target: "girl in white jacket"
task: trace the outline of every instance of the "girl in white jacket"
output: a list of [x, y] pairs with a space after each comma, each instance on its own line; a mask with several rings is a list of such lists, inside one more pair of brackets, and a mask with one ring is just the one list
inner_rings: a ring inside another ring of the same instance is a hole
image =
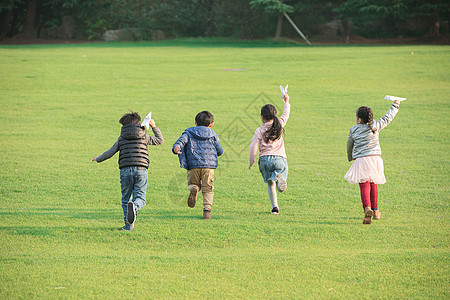
[[373, 121], [373, 113], [371, 107], [361, 106], [356, 112], [356, 124], [350, 128], [347, 144], [347, 152], [349, 161], [355, 160], [344, 177], [351, 184], [359, 184], [364, 212], [364, 219], [363, 224], [371, 224], [372, 220], [372, 215], [374, 220], [379, 220], [381, 215], [378, 209], [378, 193], [377, 184], [384, 184], [386, 181], [384, 174], [384, 170], [383, 161], [381, 157], [381, 150], [379, 142], [379, 132], [393, 120], [399, 109], [400, 101], [396, 100], [391, 106], [388, 112], [381, 118], [377, 121]]

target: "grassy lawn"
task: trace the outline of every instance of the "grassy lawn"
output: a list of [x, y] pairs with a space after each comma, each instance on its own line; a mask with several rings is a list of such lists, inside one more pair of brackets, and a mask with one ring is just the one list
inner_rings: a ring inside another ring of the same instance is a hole
[[[135, 298], [402, 298], [406, 299], [449, 298], [449, 214], [450, 50], [449, 46], [308, 47], [261, 45], [196, 43], [191, 41], [184, 43], [91, 44], [63, 46], [0, 46], [0, 154], [0, 299]], [[163, 146], [151, 146], [147, 204], [138, 217], [134, 232], [117, 231], [122, 225], [118, 155], [98, 165], [90, 160], [112, 146], [120, 132], [119, 118], [130, 109], [145, 116], [150, 110], [165, 139]], [[364, 226], [358, 186], [347, 184], [343, 177], [350, 166], [346, 154], [347, 131], [354, 123], [355, 110], [363, 104], [372, 107], [375, 119], [383, 116], [391, 103], [382, 98], [387, 94], [406, 97], [396, 118], [380, 135], [387, 183], [378, 187], [382, 220]], [[202, 110], [210, 110], [215, 116], [214, 130], [218, 133], [225, 151], [217, 168], [212, 220], [202, 220], [201, 204], [193, 209], [187, 207], [186, 173], [170, 150], [185, 128], [193, 126], [195, 114]], [[288, 190], [279, 196], [280, 215], [272, 217], [266, 187], [257, 168], [248, 169], [248, 148], [255, 129], [259, 126], [259, 108], [266, 103], [274, 103], [282, 111], [279, 84], [288, 84], [292, 107], [285, 137], [289, 168]]]

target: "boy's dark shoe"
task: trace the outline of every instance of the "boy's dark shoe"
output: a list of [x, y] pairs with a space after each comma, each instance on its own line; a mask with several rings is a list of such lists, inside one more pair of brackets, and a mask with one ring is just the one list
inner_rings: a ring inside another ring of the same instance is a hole
[[373, 210], [372, 212], [371, 207], [367, 206], [366, 208], [365, 206], [364, 212], [365, 216], [364, 217], [363, 224], [371, 224], [372, 222]]
[[194, 208], [196, 204], [197, 196], [198, 196], [199, 188], [196, 186], [194, 186], [190, 191], [190, 193], [188, 197], [188, 206], [192, 208]]
[[203, 212], [203, 219], [211, 219], [211, 210], [208, 209], [204, 209]]
[[125, 222], [125, 224], [122, 228], [122, 230], [131, 231], [134, 229], [134, 224], [130, 224], [127, 222]]
[[272, 210], [271, 214], [277, 215], [278, 213], [279, 215], [279, 208], [278, 207], [274, 207]]
[[287, 183], [282, 174], [277, 174], [276, 177], [276, 186], [278, 191], [282, 193], [287, 189]]
[[136, 212], [135, 207], [133, 202], [129, 201], [127, 204], [127, 222], [131, 225], [133, 225], [135, 221], [136, 217]]

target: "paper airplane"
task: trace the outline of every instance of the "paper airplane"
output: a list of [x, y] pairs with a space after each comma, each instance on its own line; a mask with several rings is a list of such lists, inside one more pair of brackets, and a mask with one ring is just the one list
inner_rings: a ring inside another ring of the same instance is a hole
[[148, 131], [149, 127], [149, 123], [151, 119], [151, 111], [144, 119], [141, 125], [141, 126], [145, 126], [147, 129]]
[[396, 101], [396, 100], [401, 101], [406, 100], [406, 98], [396, 97], [397, 96], [386, 95], [384, 98], [385, 100]]
[[282, 88], [284, 87], [280, 85], [280, 89], [282, 94], [282, 98], [284, 99], [284, 95], [286, 94], [288, 89], [288, 85], [287, 84], [285, 88]]

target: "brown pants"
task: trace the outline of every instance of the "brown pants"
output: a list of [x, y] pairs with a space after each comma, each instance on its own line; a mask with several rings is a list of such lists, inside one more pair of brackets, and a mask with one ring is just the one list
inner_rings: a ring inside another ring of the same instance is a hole
[[187, 171], [187, 177], [188, 187], [190, 191], [195, 185], [202, 191], [203, 197], [203, 208], [210, 210], [213, 203], [214, 187], [214, 169], [210, 169], [194, 168], [196, 169], [191, 169]]

